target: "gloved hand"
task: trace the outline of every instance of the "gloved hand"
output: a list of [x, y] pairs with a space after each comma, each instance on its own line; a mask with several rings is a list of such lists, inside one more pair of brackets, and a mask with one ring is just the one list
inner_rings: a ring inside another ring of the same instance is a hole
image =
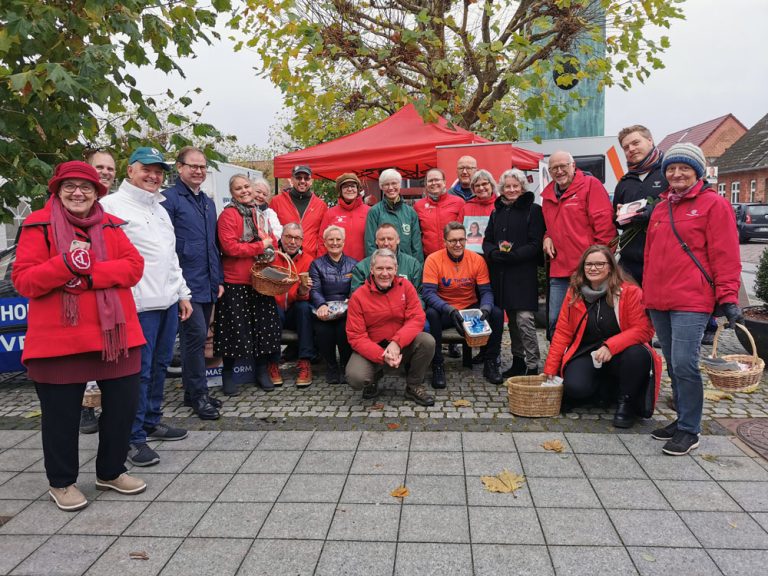
[[488, 306], [489, 305], [485, 305], [480, 307], [481, 313], [481, 320], [486, 321], [489, 317], [492, 311], [492, 307]]
[[62, 287], [64, 291], [71, 294], [78, 295], [84, 292], [88, 289], [88, 283], [85, 278], [79, 276], [75, 276]]
[[650, 219], [651, 214], [653, 210], [653, 206], [646, 205], [638, 211], [635, 214], [630, 220], [630, 223], [647, 223]]
[[452, 308], [450, 315], [456, 329], [460, 336], [465, 336], [465, 333], [463, 323], [463, 318], [460, 312], [456, 308]]
[[507, 252], [505, 253], [498, 249], [494, 249], [490, 254], [490, 259], [495, 262], [503, 263], [509, 261], [509, 253]]
[[716, 306], [714, 314], [717, 317], [725, 316], [729, 322], [725, 326], [730, 329], [735, 329], [735, 324], [738, 323], [743, 324], [744, 322], [742, 311], [736, 304], [730, 303], [724, 303]]
[[62, 254], [67, 267], [73, 274], [82, 276], [90, 274], [93, 260], [93, 256], [92, 251], [81, 248], [76, 248], [70, 252], [66, 252]]

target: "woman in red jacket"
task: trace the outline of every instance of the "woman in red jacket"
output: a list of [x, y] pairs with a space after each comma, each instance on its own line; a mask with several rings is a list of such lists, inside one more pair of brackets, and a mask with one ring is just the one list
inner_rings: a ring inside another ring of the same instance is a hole
[[[329, 208], [323, 217], [319, 230], [320, 236], [329, 225], [336, 225], [345, 230], [345, 254], [359, 261], [365, 258], [365, 245], [364, 236], [367, 217], [370, 207], [363, 203], [361, 195], [362, 189], [362, 183], [354, 173], [344, 173], [337, 178], [335, 184], [338, 195], [338, 201], [336, 206]], [[317, 248], [317, 256], [319, 257], [327, 253], [324, 243], [320, 242]]]
[[[609, 248], [596, 244], [585, 251], [571, 280], [555, 329], [543, 372], [548, 376], [561, 375], [564, 380], [564, 396], [572, 401], [590, 398], [602, 390], [619, 399], [613, 422], [614, 426], [624, 428], [632, 427], [638, 411], [640, 398], [649, 381], [649, 375], [657, 356], [648, 343], [653, 335], [653, 329], [642, 304], [642, 291], [638, 286], [628, 281], [617, 264]], [[661, 377], [656, 369], [656, 378]]]
[[89, 502], [75, 484], [78, 474], [78, 432], [83, 394], [87, 381], [96, 380], [101, 391], [102, 409], [99, 424], [99, 443], [96, 460], [96, 489], [113, 489], [124, 494], [138, 494], [146, 489], [145, 481], [126, 474], [125, 461], [138, 402], [142, 346], [145, 342], [130, 289], [141, 279], [144, 261], [121, 229], [124, 222], [104, 212], [97, 199], [107, 192], [95, 169], [85, 162], [73, 161], [58, 165], [48, 185], [50, 197], [43, 209], [31, 213], [22, 226], [12, 278], [18, 292], [29, 299], [28, 323], [23, 359], [40, 401], [45, 471], [50, 484], [49, 495], [61, 510], [72, 511], [85, 507]]

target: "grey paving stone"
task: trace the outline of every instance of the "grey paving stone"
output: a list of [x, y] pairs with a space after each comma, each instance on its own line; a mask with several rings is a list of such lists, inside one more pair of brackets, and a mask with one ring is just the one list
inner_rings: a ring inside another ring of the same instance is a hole
[[162, 571], [160, 576], [188, 576], [192, 574], [215, 574], [219, 576], [233, 576], [237, 571], [239, 566], [249, 549], [251, 542], [250, 540], [227, 538], [196, 538], [186, 540], [181, 544]]
[[768, 551], [764, 550], [738, 550], [714, 549], [708, 551], [711, 556], [717, 565], [726, 576], [761, 576], [765, 574], [766, 566], [768, 563]]
[[74, 576], [79, 576], [108, 548], [115, 538], [108, 536], [88, 536], [54, 535], [38, 548], [18, 566], [14, 570], [11, 574], [18, 575]]
[[193, 530], [190, 536], [215, 538], [225, 536], [229, 538], [255, 538], [268, 514], [272, 505], [268, 503], [259, 503], [245, 502], [241, 503], [221, 502], [216, 502], [208, 509]]
[[306, 450], [356, 450], [363, 432], [356, 431], [317, 431], [313, 436]]
[[533, 507], [533, 501], [530, 493], [530, 489], [527, 482], [522, 485], [521, 488], [511, 493], [494, 493], [487, 491], [480, 478], [466, 477], [467, 497], [467, 501], [470, 506], [522, 507]]
[[578, 454], [577, 458], [588, 478], [635, 479], [646, 479], [647, 476], [643, 469], [638, 465], [634, 457], [629, 455], [611, 454]]
[[239, 576], [313, 576], [323, 545], [322, 540], [275, 540], [267, 539], [254, 541], [250, 550], [246, 556], [238, 573]]
[[410, 447], [411, 452], [416, 451], [438, 451], [442, 452], [451, 451], [461, 451], [462, 447], [461, 432], [413, 432]]
[[0, 573], [5, 574], [10, 573], [13, 568], [38, 548], [48, 537], [44, 535], [33, 536], [31, 535], [6, 535], [4, 534], [0, 536]]
[[760, 549], [768, 549], [768, 533], [746, 513], [728, 512], [680, 512], [680, 516], [705, 548]]
[[600, 501], [595, 493], [588, 480], [573, 478], [543, 478], [533, 477], [526, 479], [534, 501], [537, 508], [602, 508]]
[[408, 474], [425, 475], [463, 475], [464, 469], [462, 453], [458, 452], [411, 452], [409, 457], [408, 466]]
[[566, 439], [574, 452], [578, 454], [629, 454], [628, 450], [618, 437], [614, 434], [606, 434], [584, 433], [569, 432], [565, 434]]
[[32, 503], [15, 516], [0, 528], [0, 534], [54, 534], [62, 527], [73, 519], [80, 512], [67, 512], [59, 510], [54, 503], [40, 500]]
[[126, 466], [128, 467], [132, 474], [140, 475], [144, 475], [164, 473], [180, 473], [197, 457], [200, 452], [195, 450], [167, 450], [159, 454], [160, 458], [160, 462], [155, 465], [147, 467], [135, 467], [126, 462]]
[[264, 431], [221, 431], [207, 447], [207, 450], [245, 450], [250, 452], [257, 447], [259, 443], [266, 434]]
[[293, 474], [288, 480], [279, 498], [279, 502], [330, 502], [334, 503], [338, 501], [345, 483], [346, 476], [342, 474]]
[[469, 543], [469, 530], [467, 512], [467, 508], [463, 506], [404, 506], [401, 513], [399, 542]]
[[8, 518], [16, 515], [33, 502], [29, 500], [0, 500], [0, 515]]
[[553, 440], [560, 440], [564, 448], [564, 452], [571, 452], [572, 450], [564, 434], [556, 432], [515, 432], [513, 435], [516, 447], [518, 452], [527, 452], [542, 453], [546, 452], [542, 445], [545, 442]]
[[155, 444], [153, 441], [152, 445], [155, 450], [162, 451], [173, 451], [177, 450], [188, 451], [203, 450], [207, 448], [211, 443], [220, 433], [219, 431], [208, 431], [190, 430], [187, 438], [180, 441], [162, 442]]
[[393, 543], [328, 541], [324, 547], [315, 574], [319, 576], [325, 575], [330, 576], [364, 574], [368, 576], [390, 576], [393, 571], [396, 545]]
[[186, 537], [208, 508], [209, 503], [185, 502], [152, 502], [144, 511], [123, 533], [128, 536], [180, 537]]
[[709, 474], [712, 478], [718, 481], [758, 481], [763, 482], [768, 481], [768, 471], [760, 466], [750, 458], [745, 456], [737, 457], [732, 457], [728, 456], [718, 457], [712, 461], [702, 459], [701, 456], [697, 456], [696, 460]]
[[531, 508], [499, 507], [469, 507], [469, 511], [471, 538], [472, 544], [544, 544], [544, 539], [535, 510]]
[[487, 452], [515, 452], [516, 448], [512, 433], [498, 432], [462, 432], [463, 449], [465, 453], [478, 451]]
[[675, 510], [720, 511], [742, 511], [739, 506], [716, 482], [710, 481], [657, 481], [657, 486]]
[[412, 543], [399, 543], [397, 549], [397, 555], [394, 576], [473, 576], [473, 570], [470, 546], [466, 544]]
[[400, 519], [400, 506], [394, 498], [391, 505], [365, 504], [338, 504], [328, 536], [328, 540], [343, 540], [396, 542], [398, 538], [398, 527]]
[[161, 474], [151, 474], [143, 476], [140, 469], [134, 469], [131, 473], [132, 476], [140, 477], [146, 482], [147, 488], [143, 493], [127, 496], [112, 490], [101, 492], [98, 501], [154, 501], [157, 497], [178, 475], [171, 473]]
[[573, 453], [539, 453], [521, 452], [520, 457], [522, 464], [524, 475], [528, 477], [584, 478], [584, 474], [578, 461]]
[[628, 550], [641, 576], [668, 576], [674, 574], [704, 576], [718, 576], [722, 574], [705, 550], [699, 548], [635, 547], [629, 547]]
[[211, 451], [201, 452], [189, 465], [185, 470], [185, 473], [236, 473], [251, 452], [247, 451], [231, 451]]
[[269, 431], [258, 445], [258, 450], [278, 450], [282, 451], [289, 450], [304, 450], [307, 446], [313, 435], [312, 431]]
[[[348, 475], [340, 500], [341, 503], [358, 503], [379, 504], [395, 502], [398, 501], [389, 494], [395, 489], [404, 484], [404, 475], [369, 475]], [[413, 494], [409, 499], [413, 498]]]
[[259, 538], [294, 539], [321, 539], [325, 538], [333, 516], [335, 508], [335, 504], [319, 503], [279, 503], [275, 504], [259, 534]]
[[499, 545], [473, 544], [472, 549], [474, 562], [475, 576], [508, 576], [513, 573], [529, 576], [554, 576], [551, 561], [546, 546]]
[[734, 498], [739, 505], [747, 512], [768, 512], [768, 482], [720, 482], [719, 485]]
[[520, 474], [522, 470], [520, 459], [517, 453], [511, 452], [464, 452], [464, 469], [467, 476], [497, 475], [505, 469]]
[[289, 474], [235, 474], [227, 485], [218, 496], [217, 501], [224, 502], [272, 502], [276, 501], [288, 478]]
[[601, 510], [587, 509], [543, 508], [537, 510], [544, 534], [548, 545], [597, 546], [615, 546], [620, 545], [620, 541], [605, 511]]
[[148, 506], [148, 502], [136, 501], [101, 501], [97, 500], [81, 511], [58, 532], [64, 534], [101, 535], [120, 535], [144, 510]]
[[432, 504], [437, 505], [467, 505], [465, 479], [460, 476], [424, 476], [408, 474], [407, 486], [410, 491], [410, 496], [403, 500], [404, 505]]
[[681, 520], [676, 512], [665, 510], [607, 510], [610, 517], [624, 544], [634, 546], [658, 546], [695, 548], [701, 545]]
[[15, 449], [11, 448], [0, 453], [0, 470], [11, 472], [23, 471], [43, 458], [43, 453], [42, 449]]
[[406, 471], [408, 460], [408, 453], [400, 451], [358, 451], [355, 456], [350, 470], [350, 474], [387, 474], [404, 475]]
[[[653, 439], [649, 434], [618, 434], [616, 437], [623, 443], [630, 453], [636, 456], [659, 456], [663, 454], [662, 449], [664, 442]], [[664, 426], [669, 422], [658, 422], [659, 427]]]
[[[116, 540], [86, 573], [86, 576], [153, 576], [157, 575], [183, 541], [179, 538], [120, 537]], [[147, 560], [138, 561], [130, 558], [130, 552], [146, 552]]]
[[411, 432], [389, 431], [385, 432], [375, 431], [364, 431], [358, 446], [359, 451], [383, 450], [388, 451], [408, 451], [411, 439]]
[[604, 508], [649, 510], [654, 509], [669, 510], [670, 506], [652, 480], [642, 480], [622, 479], [618, 480], [604, 479], [593, 479], [591, 483], [597, 494]]
[[596, 574], [609, 574], [613, 576], [623, 576], [636, 575], [637, 573], [627, 552], [624, 548], [616, 547], [555, 546], [549, 545], [549, 551], [558, 576], [592, 576]]
[[7, 481], [0, 486], [0, 499], [9, 499], [13, 500], [18, 499], [37, 499], [48, 491], [49, 485], [48, 481], [44, 473], [30, 472], [22, 472]]
[[294, 470], [294, 474], [348, 474], [352, 461], [355, 455], [355, 451], [305, 451]]
[[232, 478], [232, 474], [190, 474], [184, 473], [177, 476], [155, 500], [160, 501], [195, 502], [213, 502]]
[[1, 485], [9, 479], [16, 475], [15, 474], [14, 472], [0, 471], [0, 485]]
[[720, 436], [702, 435], [700, 439], [700, 445], [696, 452], [699, 457], [705, 454], [710, 454], [718, 456], [744, 456], [745, 454], [741, 448], [733, 442], [735, 436]]
[[292, 473], [303, 452], [295, 450], [275, 451], [265, 451], [258, 449], [253, 451], [241, 467], [239, 473], [260, 473], [264, 474], [273, 473]]
[[637, 455], [636, 459], [651, 479], [656, 480], [709, 480], [710, 478], [703, 468], [690, 456], [684, 456], [674, 457], [666, 455], [650, 456]]

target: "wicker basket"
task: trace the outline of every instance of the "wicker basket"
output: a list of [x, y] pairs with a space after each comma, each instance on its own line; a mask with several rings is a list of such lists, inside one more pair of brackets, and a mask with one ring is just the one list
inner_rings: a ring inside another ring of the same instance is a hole
[[86, 390], [83, 396], [82, 406], [88, 408], [97, 408], [101, 406], [101, 390], [97, 387], [95, 388]]
[[519, 416], [532, 417], [553, 417], [559, 415], [564, 386], [541, 386], [547, 377], [543, 374], [535, 376], [522, 376], [512, 377], [507, 380], [509, 408], [511, 413]]
[[[757, 389], [760, 383], [765, 365], [764, 361], [757, 356], [755, 341], [747, 328], [741, 324], [735, 324], [738, 328], [744, 331], [748, 338], [752, 347], [752, 355], [740, 354], [730, 354], [722, 356], [724, 360], [737, 362], [749, 365], [749, 369], [745, 371], [722, 371], [702, 365], [703, 369], [710, 379], [714, 387], [727, 392], [751, 392]], [[715, 334], [712, 351], [711, 358], [716, 358], [719, 337], [724, 326], [720, 324]]]
[[[489, 331], [483, 334], [471, 335], [468, 329], [468, 323], [464, 321], [464, 335], [466, 343], [470, 348], [478, 348], [486, 345], [492, 332]], [[480, 317], [482, 313], [479, 309], [465, 309], [459, 311], [463, 318], [467, 315]]]
[[[295, 265], [292, 260], [287, 254], [278, 251], [277, 254], [280, 254], [288, 263], [288, 267], [277, 266], [272, 263], [255, 263], [251, 269], [251, 282], [254, 289], [261, 294], [267, 296], [275, 296], [283, 294], [289, 291], [294, 284], [299, 281]], [[288, 277], [280, 281], [269, 278], [262, 275], [262, 271], [268, 266], [280, 272], [287, 273]]]

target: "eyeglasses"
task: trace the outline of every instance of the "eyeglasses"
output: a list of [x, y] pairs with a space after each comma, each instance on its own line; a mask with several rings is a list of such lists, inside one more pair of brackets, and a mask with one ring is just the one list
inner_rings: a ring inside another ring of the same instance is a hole
[[348, 182], [341, 185], [341, 189], [353, 188], [356, 190], [358, 189], [358, 185], [356, 183], [352, 182]]
[[445, 181], [441, 178], [436, 178], [438, 179], [433, 178], [426, 181], [427, 184], [438, 183]]
[[85, 195], [91, 195], [95, 193], [96, 189], [92, 184], [85, 183], [83, 184], [65, 183], [60, 186], [60, 190], [65, 192], [69, 194], [74, 193], [78, 189]]
[[466, 242], [466, 238], [461, 238], [457, 239], [447, 239], [444, 241], [448, 244], [452, 245], [465, 244]]
[[457, 169], [458, 172], [469, 172], [477, 170], [477, 167], [465, 166], [458, 166]]
[[585, 262], [584, 267], [586, 269], [593, 268], [598, 271], [603, 270], [608, 263], [608, 262], [603, 261], [605, 262]]
[[567, 171], [567, 169], [571, 166], [571, 162], [566, 164], [562, 164], [548, 167], [550, 168], [549, 169], [550, 173], [556, 173], [562, 171]]
[[207, 165], [188, 164], [188, 163], [181, 162], [182, 165], [185, 166], [189, 167], [192, 171], [207, 171]]
[[298, 181], [309, 181], [313, 178], [311, 176], [307, 175], [296, 175], [292, 178]]
[[303, 236], [286, 235], [282, 235], [285, 240], [296, 241], [294, 242], [299, 242], [303, 240]]

